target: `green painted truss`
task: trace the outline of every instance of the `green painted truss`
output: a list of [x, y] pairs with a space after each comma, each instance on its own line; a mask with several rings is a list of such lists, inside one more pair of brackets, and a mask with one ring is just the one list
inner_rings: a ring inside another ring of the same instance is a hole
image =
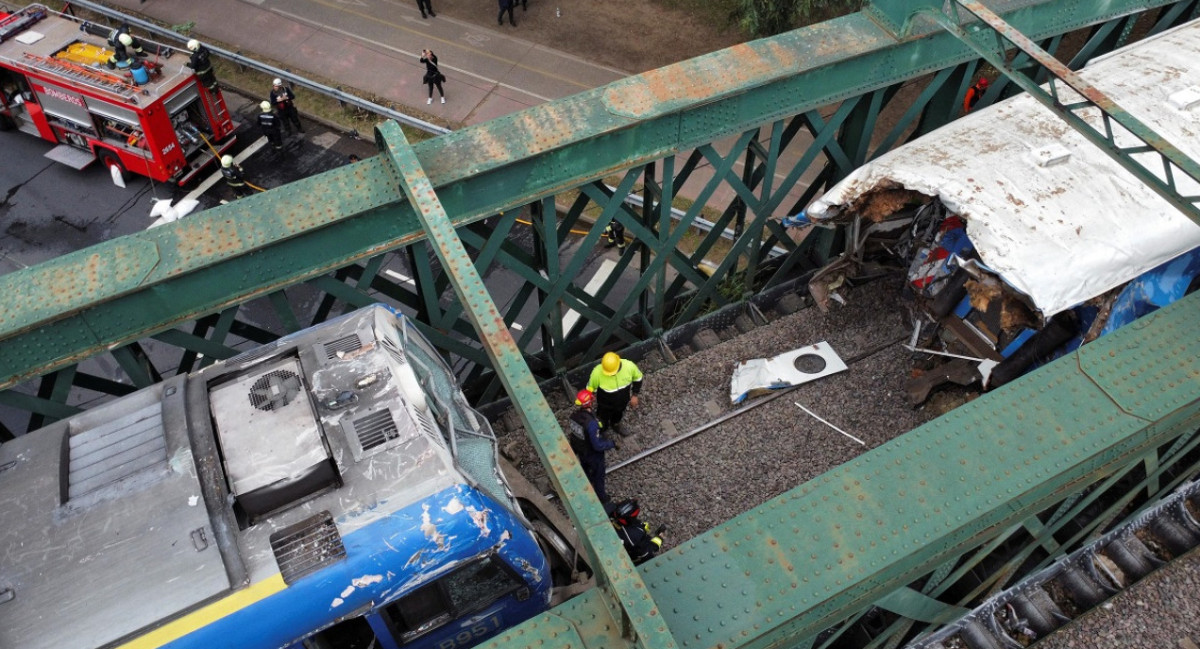
[[[863, 13], [724, 50], [410, 146], [394, 124], [377, 130], [382, 155], [1, 278], [0, 407], [29, 415], [27, 430], [75, 413], [95, 394], [120, 395], [323, 320], [331, 314], [383, 300], [414, 314], [422, 329], [462, 370], [469, 393], [480, 403], [510, 397], [517, 405], [599, 572], [600, 587], [500, 638], [493, 645], [722, 647], [893, 647], [925, 627], [961, 615], [965, 606], [1102, 532], [1107, 524], [1196, 473], [1198, 302], [1193, 298], [1045, 368], [684, 545], [639, 571], [628, 565], [536, 385], [591, 362], [603, 351], [663, 339], [673, 327], [801, 278], [837, 254], [840, 240], [827, 232], [800, 239], [779, 224], [860, 164], [953, 119], [986, 50], [960, 40], [960, 24], [912, 20], [926, 4], [878, 0]], [[1053, 55], [1076, 29], [1068, 69], [1122, 45], [1135, 33], [1155, 33], [1195, 16], [1198, 2], [1111, 0], [1045, 2], [993, 2], [991, 10]], [[578, 281], [607, 225], [620, 222], [633, 241], [599, 291], [585, 291]], [[1048, 61], [1020, 52], [994, 62], [1044, 81]], [[499, 277], [518, 287], [499, 307], [485, 283]], [[863, 514], [832, 526], [831, 502]], [[1024, 404], [1021, 424], [998, 424], [1016, 401]], [[1020, 90], [1003, 82], [992, 85], [986, 103]], [[97, 359], [119, 367], [116, 378]]]

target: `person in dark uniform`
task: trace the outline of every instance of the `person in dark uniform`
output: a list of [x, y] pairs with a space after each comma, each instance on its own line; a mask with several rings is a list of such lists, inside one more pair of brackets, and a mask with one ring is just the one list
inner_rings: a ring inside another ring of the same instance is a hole
[[282, 149], [283, 143], [280, 119], [273, 111], [273, 107], [270, 101], [264, 101], [260, 103], [261, 113], [258, 117], [258, 124], [263, 133], [275, 149]]
[[599, 423], [592, 410], [595, 404], [595, 395], [586, 389], [577, 393], [575, 403], [578, 408], [569, 418], [569, 440], [571, 447], [578, 457], [584, 472], [601, 502], [608, 502], [609, 497], [605, 489], [605, 452], [616, 447], [615, 443], [601, 436]]
[[290, 133], [293, 128], [300, 133], [305, 132], [294, 104], [295, 95], [292, 90], [284, 85], [281, 79], [276, 78], [273, 82], [273, 86], [270, 95], [270, 100], [275, 108], [285, 133]]
[[516, 26], [513, 12], [516, 0], [498, 0], [499, 4], [498, 24], [503, 26], [503, 19], [505, 12], [507, 12], [511, 26]]
[[417, 0], [417, 4], [418, 8], [421, 12], [422, 18], [427, 18], [427, 14], [430, 16], [436, 17], [436, 13], [432, 10], [431, 0]]
[[249, 195], [249, 189], [245, 180], [242, 168], [238, 165], [234, 163], [232, 156], [226, 155], [221, 158], [221, 171], [226, 183], [236, 198], [242, 198]]
[[618, 253], [623, 253], [627, 245], [624, 226], [614, 218], [609, 223], [604, 229], [603, 234], [605, 241], [604, 247], [607, 248], [617, 247]]
[[666, 528], [662, 527], [651, 533], [649, 524], [639, 519], [640, 508], [636, 499], [628, 499], [606, 506], [606, 512], [634, 565], [639, 565], [659, 554], [663, 542], [661, 535]]
[[217, 83], [210, 57], [211, 55], [210, 50], [194, 39], [187, 42], [187, 47], [192, 53], [189, 60], [188, 66], [192, 68], [202, 84], [211, 91], [217, 90]]

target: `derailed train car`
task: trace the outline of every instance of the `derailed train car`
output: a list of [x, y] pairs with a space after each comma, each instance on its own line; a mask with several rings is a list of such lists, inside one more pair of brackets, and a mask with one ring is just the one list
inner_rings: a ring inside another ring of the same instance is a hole
[[[817, 303], [825, 307], [841, 298], [837, 290], [847, 279], [897, 267], [903, 268], [914, 302], [914, 332], [909, 344], [923, 364], [908, 391], [918, 404], [942, 381], [992, 388], [1195, 290], [1200, 268], [1200, 227], [1033, 98], [1024, 94], [974, 112], [860, 167], [807, 209], [799, 222], [846, 228], [848, 254], [819, 271], [808, 285]], [[1200, 158], [1200, 34], [1200, 21], [1194, 21], [1093, 61], [1080, 75], [1195, 161]], [[1200, 196], [1200, 185], [1178, 173], [1174, 179], [1182, 196]], [[1098, 111], [1081, 115], [1103, 131]], [[1118, 145], [1131, 146], [1137, 142], [1118, 133]], [[1153, 169], [1156, 157], [1142, 160]]]
[[27, 649], [353, 647], [466, 647], [550, 607], [563, 587], [587, 579], [570, 558], [546, 553], [570, 543], [555, 532], [554, 514], [536, 510], [516, 478], [505, 478], [489, 423], [465, 401], [445, 363], [405, 317], [377, 304], [187, 375], [181, 375], [0, 446], [0, 646]]

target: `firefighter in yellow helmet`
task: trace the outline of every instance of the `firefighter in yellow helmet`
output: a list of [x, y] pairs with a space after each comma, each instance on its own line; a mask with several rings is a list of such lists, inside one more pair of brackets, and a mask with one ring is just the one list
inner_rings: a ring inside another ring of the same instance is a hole
[[604, 432], [615, 431], [623, 436], [631, 434], [625, 431], [621, 424], [627, 406], [638, 408], [643, 376], [636, 364], [629, 360], [621, 359], [619, 355], [613, 352], [607, 352], [603, 357], [601, 363], [594, 368], [587, 385], [588, 390], [594, 392], [597, 398], [596, 414]]

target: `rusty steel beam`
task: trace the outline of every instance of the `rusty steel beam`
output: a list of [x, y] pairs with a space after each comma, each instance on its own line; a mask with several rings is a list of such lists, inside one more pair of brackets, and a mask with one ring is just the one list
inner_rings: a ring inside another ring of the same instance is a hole
[[376, 140], [385, 158], [393, 165], [399, 185], [416, 212], [438, 258], [452, 280], [453, 287], [524, 424], [543, 465], [547, 468], [588, 553], [614, 624], [623, 629], [622, 635], [645, 649], [675, 649], [676, 644], [655, 603], [613, 529], [565, 436], [471, 259], [453, 227], [438, 196], [398, 124], [388, 121], [376, 127]]

